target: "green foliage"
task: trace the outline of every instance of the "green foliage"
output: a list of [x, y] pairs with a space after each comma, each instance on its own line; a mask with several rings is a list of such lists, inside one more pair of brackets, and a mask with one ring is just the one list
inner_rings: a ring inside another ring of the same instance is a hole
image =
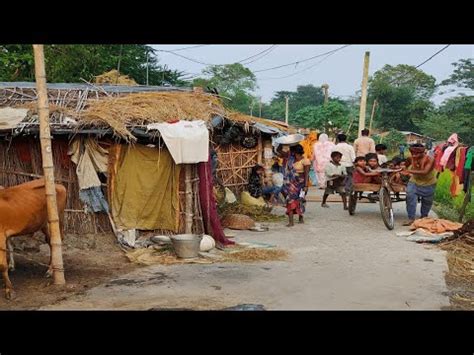
[[[139, 84], [146, 84], [146, 72], [147, 54], [148, 58], [149, 85], [184, 85], [188, 83], [180, 79], [183, 75], [181, 72], [164, 68], [158, 64], [158, 59], [153, 54], [153, 49], [146, 45], [75, 45], [45, 45], [45, 60], [47, 77], [49, 82], [80, 82], [84, 79], [91, 82], [95, 76], [117, 68], [120, 59], [120, 72], [132, 78]], [[34, 81], [34, 65], [32, 45], [0, 45], [0, 81]]]
[[450, 134], [456, 132], [464, 143], [470, 145], [474, 144], [474, 96], [457, 96], [444, 101], [442, 105], [437, 109], [430, 110], [426, 119], [418, 121], [418, 125], [423, 133], [424, 134], [437, 140], [446, 140]]
[[295, 122], [295, 117], [297, 112], [305, 107], [322, 105], [324, 101], [324, 95], [321, 87], [318, 87], [311, 85], [298, 85], [296, 91], [277, 91], [269, 105], [275, 108], [271, 110], [275, 117], [285, 118], [285, 97], [288, 96], [289, 114], [289, 122]]
[[227, 107], [243, 113], [249, 113], [251, 104], [255, 102], [254, 113], [258, 106], [258, 100], [252, 96], [252, 92], [257, 88], [256, 79], [255, 75], [249, 69], [238, 63], [232, 64], [209, 66], [202, 71], [204, 77], [194, 79], [193, 84], [195, 86], [208, 87], [217, 89], [220, 95], [228, 98], [223, 101]]
[[[454, 198], [452, 197], [450, 191], [451, 179], [451, 175], [448, 171], [444, 171], [446, 172], [441, 173], [438, 179], [434, 197], [436, 204], [435, 210], [439, 214], [441, 218], [445, 218], [453, 220], [458, 220], [461, 207], [462, 206], [465, 194], [462, 192]], [[474, 219], [474, 204], [471, 202], [474, 201], [474, 196], [472, 196], [471, 201], [466, 207], [465, 216], [465, 220]]]
[[474, 63], [472, 57], [467, 59], [461, 59], [457, 62], [451, 64], [455, 67], [453, 72], [448, 79], [444, 80], [440, 85], [455, 85], [459, 87], [463, 87], [471, 89], [474, 89]]
[[391, 128], [402, 130], [417, 131], [417, 126], [415, 122], [422, 121], [428, 112], [433, 106], [429, 99], [433, 94], [435, 90], [435, 78], [412, 66], [402, 64], [396, 66], [386, 65], [380, 70], [376, 72], [369, 82], [369, 97], [371, 101], [377, 99], [379, 108], [374, 118], [375, 127]]
[[299, 126], [321, 130], [332, 133], [340, 129], [348, 130], [349, 122], [348, 117], [349, 111], [347, 107], [338, 101], [330, 101], [327, 105], [313, 106], [308, 106], [301, 109], [295, 113], [294, 122]]
[[389, 133], [382, 139], [380, 139], [379, 143], [383, 142], [387, 147], [389, 151], [393, 151], [398, 150], [400, 144], [402, 144], [406, 143], [406, 139], [404, 135], [400, 132], [396, 130], [392, 129], [391, 129]]

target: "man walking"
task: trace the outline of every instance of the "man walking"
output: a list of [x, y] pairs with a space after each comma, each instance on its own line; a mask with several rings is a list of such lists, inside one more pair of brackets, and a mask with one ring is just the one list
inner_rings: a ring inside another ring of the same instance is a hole
[[427, 217], [431, 209], [433, 202], [437, 179], [434, 167], [434, 159], [426, 154], [426, 148], [421, 144], [412, 144], [409, 149], [411, 157], [407, 158], [407, 170], [402, 171], [401, 174], [408, 175], [412, 175], [407, 186], [407, 193], [406, 206], [409, 220], [402, 225], [408, 226], [412, 224], [416, 217], [416, 211], [418, 199], [421, 198], [421, 218]]
[[356, 156], [365, 156], [369, 153], [374, 153], [376, 152], [375, 147], [375, 143], [373, 139], [369, 137], [369, 133], [370, 133], [368, 129], [363, 129], [361, 132], [361, 137], [357, 138], [354, 142], [355, 157]]

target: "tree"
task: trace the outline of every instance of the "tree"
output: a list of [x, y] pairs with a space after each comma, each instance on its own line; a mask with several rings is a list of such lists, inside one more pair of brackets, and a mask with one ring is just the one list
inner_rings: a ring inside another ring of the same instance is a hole
[[[324, 101], [324, 95], [321, 87], [317, 87], [310, 84], [297, 86], [296, 91], [277, 91], [269, 104], [275, 107], [275, 112], [278, 112], [279, 117], [285, 117], [285, 97], [289, 96], [289, 121], [293, 121], [295, 117], [296, 112], [306, 107], [321, 105]], [[284, 110], [281, 110], [282, 106]]]
[[457, 62], [451, 64], [455, 67], [453, 72], [448, 79], [444, 80], [440, 85], [455, 85], [459, 87], [469, 88], [470, 89], [474, 89], [474, 61], [470, 58], [468, 59], [461, 59]]
[[[153, 49], [146, 45], [46, 45], [45, 52], [46, 70], [49, 82], [81, 82], [83, 78], [88, 81], [93, 81], [93, 77], [117, 68], [120, 61], [120, 72], [132, 78], [139, 84], [146, 84], [147, 60], [148, 64], [149, 85], [184, 85], [188, 83], [180, 79], [183, 75], [181, 72], [163, 67], [158, 64], [158, 59], [153, 53]], [[32, 49], [32, 45], [0, 45], [0, 81], [34, 81], [34, 65]]]
[[304, 107], [295, 113], [294, 123], [299, 126], [315, 129], [322, 130], [329, 133], [334, 133], [340, 129], [348, 130], [347, 129], [350, 123], [348, 117], [349, 111], [348, 107], [337, 101], [330, 101], [327, 105], [311, 106]]
[[399, 131], [392, 129], [391, 129], [387, 135], [379, 140], [378, 142], [381, 143], [383, 142], [387, 147], [389, 151], [394, 151], [398, 148], [400, 144], [405, 144], [406, 142], [406, 137]]
[[379, 108], [374, 118], [374, 124], [379, 127], [416, 131], [418, 126], [415, 122], [421, 122], [433, 105], [429, 100], [435, 90], [435, 78], [412, 66], [406, 65], [400, 65], [394, 66], [386, 65], [381, 70], [377, 71], [369, 81], [369, 100], [373, 100], [377, 99]]
[[256, 99], [252, 96], [252, 93], [257, 87], [255, 75], [250, 70], [239, 63], [233, 63], [235, 64], [217, 65], [213, 65], [206, 68], [202, 71], [204, 78], [195, 78], [192, 85], [197, 86], [215, 88], [218, 90], [219, 94], [230, 99], [230, 101], [224, 99], [224, 104], [228, 107], [243, 112], [248, 112], [250, 104]]
[[425, 119], [419, 123], [422, 133], [437, 140], [446, 140], [449, 136], [451, 134], [456, 132], [464, 143], [470, 145], [474, 145], [474, 96], [460, 96], [450, 98], [444, 101], [442, 105], [438, 109], [434, 109], [430, 111], [426, 119]]

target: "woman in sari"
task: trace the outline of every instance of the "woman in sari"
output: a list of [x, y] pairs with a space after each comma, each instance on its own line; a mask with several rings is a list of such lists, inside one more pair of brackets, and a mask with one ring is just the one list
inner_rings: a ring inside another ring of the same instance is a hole
[[331, 153], [335, 143], [330, 142], [327, 134], [324, 133], [319, 135], [318, 143], [316, 142], [313, 147], [313, 158], [312, 156], [313, 164], [313, 168], [317, 175], [318, 185], [320, 189], [326, 188], [326, 180], [325, 169], [326, 165], [330, 162], [331, 158]]
[[283, 186], [282, 191], [286, 198], [286, 207], [289, 220], [288, 227], [294, 226], [294, 216], [296, 213], [299, 217], [299, 223], [304, 223], [305, 201], [305, 195], [308, 191], [309, 173], [311, 163], [309, 159], [304, 158], [304, 150], [301, 145], [297, 145], [292, 148], [290, 154], [286, 162], [284, 177], [285, 177], [285, 182]]

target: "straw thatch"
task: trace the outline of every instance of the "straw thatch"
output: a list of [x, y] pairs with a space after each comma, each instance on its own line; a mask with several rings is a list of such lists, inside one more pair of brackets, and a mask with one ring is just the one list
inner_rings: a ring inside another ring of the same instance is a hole
[[289, 255], [287, 251], [280, 249], [272, 249], [250, 248], [245, 249], [227, 253], [222, 261], [229, 262], [245, 262], [268, 261], [283, 261], [287, 259]]
[[130, 126], [139, 125], [143, 125], [174, 120], [202, 120], [207, 121], [216, 115], [225, 115], [225, 111], [216, 97], [209, 95], [197, 93], [191, 93], [154, 92], [148, 93], [131, 94], [123, 97], [103, 99], [90, 103], [87, 108], [76, 116], [82, 125], [105, 126], [110, 126], [118, 136], [128, 140], [136, 140], [129, 129]]
[[96, 84], [103, 84], [120, 85], [124, 85], [137, 86], [138, 84], [131, 78], [126, 75], [121, 75], [118, 71], [114, 69], [115, 70], [110, 70], [110, 71], [97, 76], [95, 76], [95, 80], [94, 80]]

